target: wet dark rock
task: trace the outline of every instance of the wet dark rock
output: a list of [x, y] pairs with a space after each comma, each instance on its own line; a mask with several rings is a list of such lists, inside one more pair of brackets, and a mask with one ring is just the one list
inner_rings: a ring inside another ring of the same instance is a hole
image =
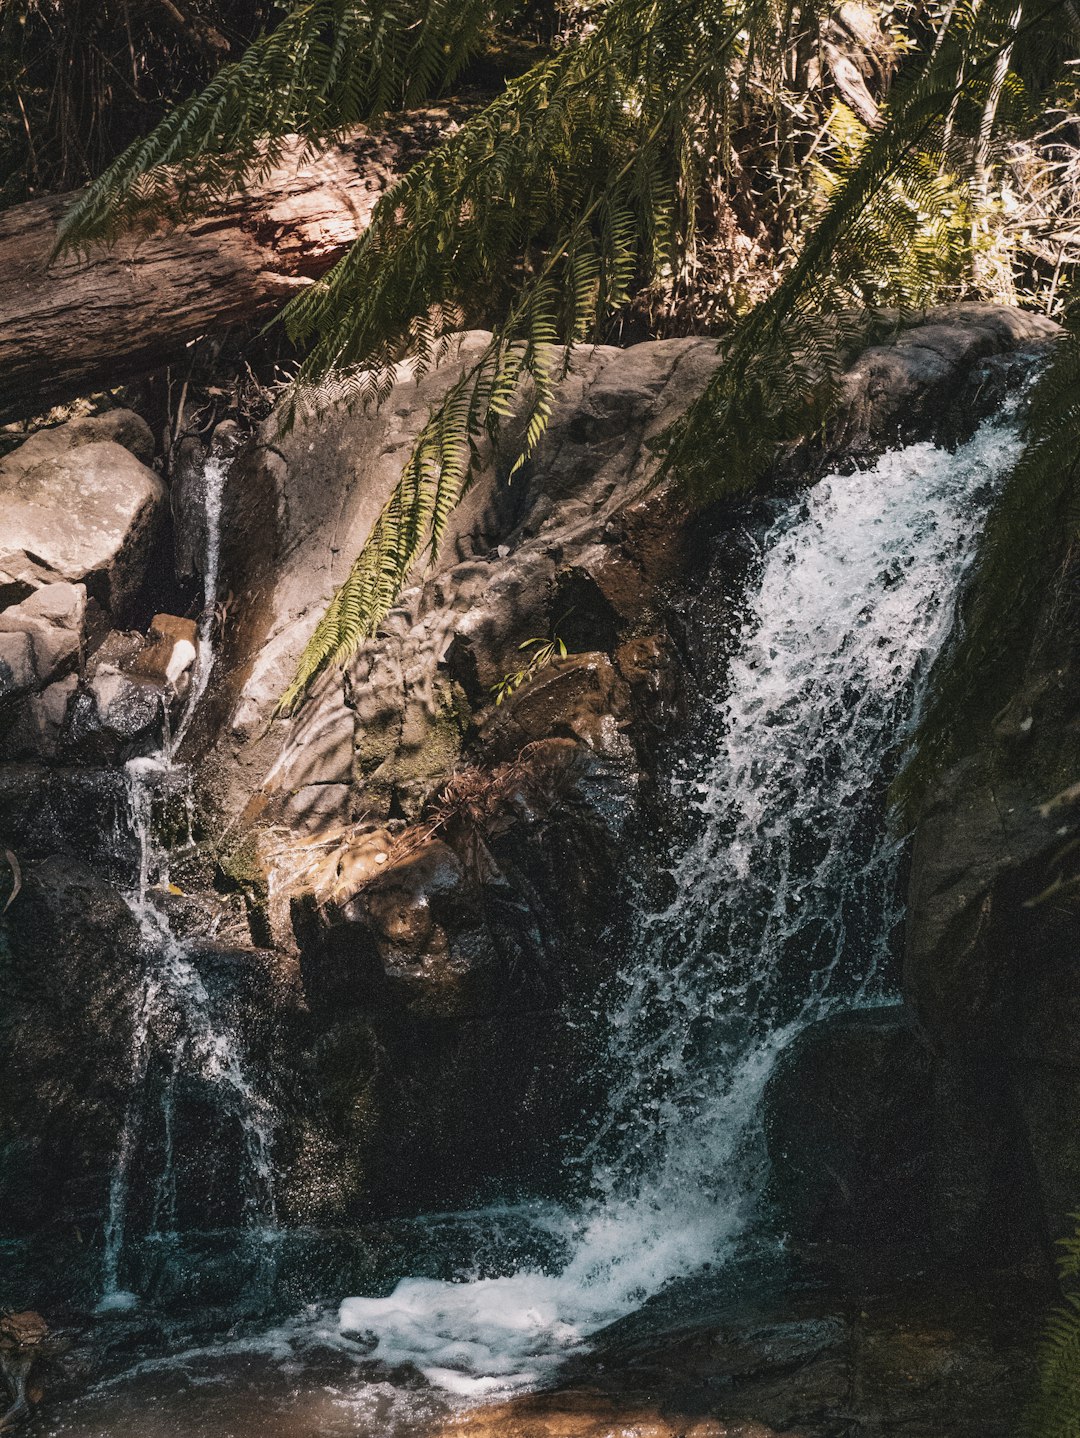
[[67, 761], [98, 764], [119, 762], [135, 755], [151, 753], [160, 747], [165, 727], [165, 719], [170, 696], [157, 684], [133, 679], [111, 665], [99, 664], [92, 679], [81, 682], [69, 705], [59, 747], [60, 754]]
[[91, 859], [106, 872], [111, 855], [109, 843], [127, 806], [123, 772], [47, 764], [37, 759], [17, 762], [0, 762], [0, 840], [28, 860], [41, 860], [66, 852], [81, 860]]
[[1037, 1280], [998, 1275], [976, 1286], [962, 1275], [912, 1275], [832, 1290], [790, 1284], [783, 1295], [770, 1297], [768, 1280], [756, 1295], [731, 1296], [729, 1274], [716, 1305], [675, 1301], [670, 1321], [649, 1320], [649, 1309], [600, 1335], [591, 1355], [574, 1360], [557, 1390], [475, 1409], [434, 1429], [439, 1438], [572, 1438], [628, 1433], [637, 1438], [681, 1438], [688, 1434], [756, 1436], [779, 1433], [808, 1438], [837, 1438], [841, 1436], [905, 1438], [1014, 1438], [1033, 1367], [1035, 1335], [1048, 1294]]
[[66, 726], [69, 707], [78, 685], [76, 674], [70, 674], [25, 697], [11, 718], [9, 727], [0, 741], [0, 759], [35, 759], [53, 760], [57, 757], [61, 738]]
[[6, 1077], [0, 1097], [0, 1237], [56, 1226], [57, 1236], [70, 1226], [82, 1227], [87, 1237], [96, 1232], [108, 1191], [108, 1180], [127, 1097], [130, 1074], [134, 990], [138, 975], [137, 925], [123, 899], [87, 864], [66, 856], [23, 865], [23, 887], [0, 922], [0, 983], [5, 997], [0, 1012], [0, 1045]]
[[436, 838], [407, 856], [387, 864], [356, 896], [339, 906], [345, 922], [359, 923], [370, 937], [385, 977], [388, 1002], [407, 1011], [445, 1020], [489, 1011], [498, 998], [498, 954], [487, 931], [475, 882], [471, 882], [455, 852]]
[[[933, 1052], [933, 1167], [935, 1236], [941, 1248], [950, 1253], [1016, 1255], [1070, 1232], [1080, 1186], [1080, 1155], [1073, 1118], [1080, 1091], [1080, 1017], [1071, 998], [1080, 933], [1072, 895], [1076, 887], [1075, 840], [1080, 834], [1080, 814], [1071, 795], [1078, 774], [1076, 713], [1080, 710], [1080, 670], [1075, 649], [1071, 602], [1058, 577], [1067, 571], [1066, 539], [1055, 535], [1041, 593], [1020, 637], [1008, 690], [990, 695], [962, 738], [961, 754], [919, 800], [909, 891], [903, 984]], [[990, 684], [975, 674], [970, 679], [975, 690]]]
[[101, 668], [123, 669], [134, 662], [146, 643], [146, 638], [136, 630], [107, 630], [100, 634], [89, 655], [85, 666], [84, 677], [91, 680]]
[[896, 1006], [840, 1014], [806, 1028], [785, 1052], [766, 1092], [767, 1129], [772, 1170], [771, 1191], [782, 1227], [798, 1240], [887, 1247], [927, 1243], [931, 1200], [930, 1056], [909, 1015]]
[[185, 434], [177, 444], [173, 455], [170, 498], [173, 526], [174, 563], [177, 576], [182, 580], [191, 580], [199, 573], [206, 547], [205, 521], [203, 505], [203, 471], [209, 452], [209, 446], [197, 435]]

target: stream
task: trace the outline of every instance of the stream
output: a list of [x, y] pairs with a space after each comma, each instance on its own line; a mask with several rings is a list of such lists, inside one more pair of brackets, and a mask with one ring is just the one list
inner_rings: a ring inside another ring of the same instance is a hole
[[[145, 942], [145, 976], [131, 1067], [131, 1097], [113, 1175], [101, 1294], [102, 1325], [140, 1309], [130, 1197], [135, 1179], [149, 1193], [140, 1241], [166, 1248], [175, 1236], [176, 1172], [170, 1113], [175, 1084], [197, 1080], [213, 1092], [221, 1120], [240, 1136], [233, 1244], [249, 1251], [248, 1282], [271, 1289], [282, 1251], [324, 1254], [321, 1300], [272, 1322], [248, 1320], [206, 1343], [196, 1335], [134, 1362], [69, 1405], [49, 1432], [81, 1438], [104, 1435], [407, 1434], [462, 1406], [544, 1385], [601, 1330], [703, 1270], [721, 1273], [776, 1245], [764, 1197], [768, 1163], [761, 1117], [763, 1092], [782, 1050], [806, 1027], [844, 1008], [894, 1002], [904, 843], [888, 824], [887, 791], [918, 719], [931, 665], [945, 643], [994, 483], [1016, 456], [1018, 441], [1008, 418], [987, 422], [953, 454], [922, 442], [887, 454], [868, 470], [830, 476], [773, 509], [758, 533], [741, 606], [724, 620], [704, 698], [665, 780], [673, 844], [658, 873], [627, 889], [619, 976], [604, 998], [599, 1063], [608, 1096], [597, 1122], [565, 1159], [571, 1201], [542, 1200], [383, 1225], [378, 1235], [282, 1234], [276, 1227], [272, 1154], [274, 1106], [155, 896], [169, 883], [168, 848], [154, 833], [161, 795], [183, 796], [186, 777], [177, 751], [212, 678], [220, 479], [207, 482], [208, 547], [199, 649], [186, 710], [161, 755], [127, 765], [129, 821], [140, 860], [128, 894]], [[333, 1245], [382, 1246], [381, 1277], [367, 1291], [334, 1290]]]

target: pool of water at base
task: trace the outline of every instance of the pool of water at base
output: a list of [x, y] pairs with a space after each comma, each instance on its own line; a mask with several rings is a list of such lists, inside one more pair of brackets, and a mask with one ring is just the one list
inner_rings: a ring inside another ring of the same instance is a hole
[[[74, 1373], [48, 1392], [35, 1431], [48, 1438], [347, 1438], [440, 1438], [468, 1411], [508, 1394], [456, 1395], [430, 1383], [410, 1364], [390, 1366], [366, 1354], [364, 1344], [342, 1335], [337, 1307], [314, 1305], [278, 1324], [238, 1323], [231, 1332], [196, 1334], [174, 1318], [170, 1336], [138, 1339], [139, 1321], [123, 1314], [96, 1316], [88, 1336], [88, 1346], [127, 1343], [126, 1361], [114, 1354], [107, 1375], [80, 1385]], [[759, 1241], [733, 1262], [708, 1265], [644, 1301], [641, 1307], [601, 1332], [548, 1376], [545, 1388], [584, 1382], [628, 1348], [638, 1349], [671, 1332], [738, 1319], [764, 1302], [774, 1308], [786, 1291], [804, 1285], [779, 1243]], [[152, 1314], [140, 1320], [147, 1333], [155, 1327]]]

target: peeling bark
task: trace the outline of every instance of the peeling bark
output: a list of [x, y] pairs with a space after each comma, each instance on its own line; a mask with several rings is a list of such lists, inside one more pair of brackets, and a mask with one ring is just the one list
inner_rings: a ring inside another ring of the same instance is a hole
[[198, 337], [270, 314], [294, 293], [326, 272], [365, 229], [380, 195], [449, 130], [459, 112], [442, 107], [418, 112], [376, 134], [363, 131], [315, 159], [284, 164], [256, 187], [182, 228], [129, 236], [87, 258], [67, 255], [49, 264], [58, 222], [75, 196], [69, 195], [31, 201], [0, 214], [0, 423], [24, 418], [92, 389], [116, 385], [178, 358]]

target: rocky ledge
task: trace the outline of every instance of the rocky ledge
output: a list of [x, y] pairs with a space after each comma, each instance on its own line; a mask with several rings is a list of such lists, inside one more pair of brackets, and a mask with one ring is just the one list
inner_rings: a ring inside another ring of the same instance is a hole
[[474, 1410], [431, 1429], [424, 1438], [840, 1438], [941, 1438], [1014, 1438], [1032, 1375], [1032, 1337], [1046, 1308], [1046, 1285], [1016, 1275], [972, 1282], [970, 1275], [911, 1275], [867, 1283], [865, 1272], [838, 1292], [795, 1283], [778, 1302], [761, 1293], [721, 1297], [710, 1314], [704, 1293], [687, 1303], [688, 1312], [659, 1321], [648, 1310], [601, 1335], [596, 1348], [557, 1389]]
[[[448, 532], [438, 564], [413, 579], [379, 632], [343, 670], [325, 674], [296, 718], [273, 719], [274, 706], [313, 627], [387, 496], [429, 406], [455, 369], [400, 383], [378, 414], [333, 413], [283, 435], [271, 424], [233, 463], [226, 482], [214, 681], [185, 741], [197, 782], [190, 841], [178, 846], [167, 906], [208, 984], [224, 995], [247, 1050], [271, 1077], [281, 1116], [275, 1150], [282, 1220], [320, 1224], [468, 1202], [510, 1184], [542, 1189], [554, 1176], [563, 1135], [590, 1109], [590, 1009], [608, 969], [628, 840], [652, 821], [649, 798], [663, 744], [675, 737], [699, 674], [694, 598], [704, 585], [737, 584], [739, 506], [690, 515], [671, 489], [655, 488], [652, 440], [703, 386], [717, 361], [710, 341], [687, 340], [582, 352], [560, 392], [548, 436], [529, 468], [509, 483], [503, 455], [492, 453]], [[124, 1052], [138, 975], [125, 943], [100, 967], [101, 938], [81, 934], [83, 912], [123, 929], [116, 891], [126, 857], [105, 842], [124, 806], [118, 765], [153, 750], [183, 704], [197, 649], [191, 468], [165, 494], [138, 418], [115, 411], [32, 439], [0, 464], [0, 488], [59, 514], [73, 484], [94, 498], [94, 522], [69, 555], [41, 555], [5, 505], [0, 653], [8, 656], [0, 720], [1, 842], [19, 866], [0, 878], [0, 903], [21, 887], [3, 922], [2, 965], [13, 1003], [0, 1022], [4, 1069], [29, 1079], [0, 1102], [0, 1153], [6, 1174], [33, 1173], [32, 1200], [4, 1205], [2, 1224], [13, 1234], [50, 1222], [71, 1235], [98, 1232], [123, 1113]], [[1045, 341], [1054, 327], [1020, 312], [968, 305], [940, 312], [863, 354], [852, 367], [836, 426], [787, 457], [776, 483], [804, 482], [918, 434], [954, 439], [1003, 383], [995, 358]], [[568, 650], [514, 685], [531, 639], [562, 640]], [[77, 1055], [71, 1089], [33, 1083], [62, 1048]], [[43, 985], [67, 986], [62, 1036], [40, 1015]], [[209, 1181], [189, 1220], [209, 1227], [229, 1216]], [[38, 934], [60, 937], [43, 967]], [[483, 339], [464, 336], [459, 365]], [[207, 1172], [229, 1164], [212, 1152]]]

